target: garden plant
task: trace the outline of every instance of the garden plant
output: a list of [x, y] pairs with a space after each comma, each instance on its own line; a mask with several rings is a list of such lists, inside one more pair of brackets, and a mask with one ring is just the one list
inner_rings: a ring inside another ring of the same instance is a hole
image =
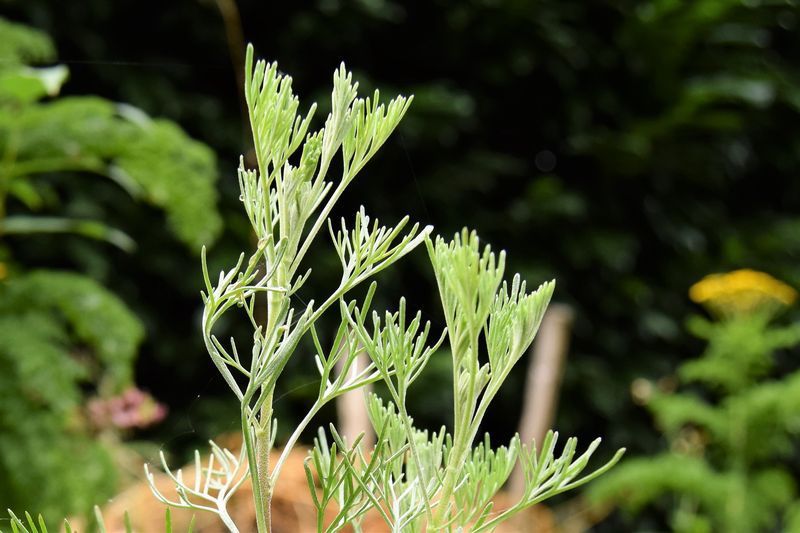
[[[715, 320], [693, 317], [689, 324], [693, 334], [709, 341], [702, 357], [688, 361], [679, 367], [676, 378], [661, 380], [660, 385], [641, 379], [633, 383], [634, 398], [647, 405], [670, 448], [657, 456], [630, 459], [589, 489], [590, 498], [597, 503], [617, 503], [631, 513], [640, 513], [647, 505], [668, 504], [671, 530], [682, 533], [776, 531], [800, 532], [800, 499], [788, 461], [796, 451], [797, 436], [800, 430], [797, 408], [800, 397], [800, 370], [781, 375], [776, 368], [781, 350], [800, 345], [800, 324], [778, 325], [778, 314], [797, 300], [795, 289], [763, 273], [747, 269], [707, 277], [691, 287], [690, 298], [706, 307]], [[680, 393], [673, 390], [677, 384], [683, 385]]]
[[[146, 467], [155, 495], [167, 505], [216, 512], [231, 532], [250, 526], [234, 524], [225, 507], [231, 496], [247, 479], [252, 481], [258, 532], [271, 531], [271, 503], [286, 458], [321, 408], [341, 394], [381, 380], [390, 393], [386, 399], [370, 396], [367, 407], [378, 439], [373, 449], [363, 449], [360, 437], [349, 443], [333, 428], [320, 430], [305, 467], [317, 515], [318, 531], [336, 532], [349, 525], [359, 531], [362, 518], [371, 509], [380, 514], [392, 531], [489, 531], [522, 509], [585, 483], [609, 469], [621, 457], [622, 449], [606, 464], [584, 475], [599, 438], [580, 454], [574, 437], [561, 446], [553, 431], [540, 443], [521, 443], [517, 436], [506, 446], [492, 448], [488, 435], [474, 447], [483, 419], [505, 379], [532, 342], [555, 286], [549, 281], [530, 293], [518, 275], [504, 282], [504, 255], [481, 245], [475, 233], [464, 230], [449, 241], [431, 235], [432, 227], [408, 226], [407, 216], [394, 226], [382, 226], [361, 208], [351, 223], [328, 220], [336, 202], [401, 121], [413, 99], [399, 96], [384, 104], [378, 91], [366, 98], [357, 97], [357, 85], [343, 65], [334, 72], [331, 110], [320, 130], [311, 130], [316, 105], [302, 113], [290, 78], [280, 73], [275, 63], [253, 62], [253, 47], [247, 47], [245, 93], [258, 167], [251, 170], [241, 157], [238, 171], [242, 200], [258, 244], [248, 258], [243, 252], [235, 266], [212, 278], [203, 252], [204, 278], [202, 332], [210, 357], [240, 404], [243, 447], [238, 455], [213, 443], [208, 465], [199, 465], [192, 480], [162, 464], [175, 483], [178, 497], [173, 500], [156, 489], [152, 472]], [[409, 313], [402, 298], [395, 310], [381, 313], [370, 310], [377, 283], [363, 287], [360, 300], [348, 299], [352, 291], [424, 243], [428, 250], [444, 310], [446, 330], [434, 335], [419, 313]], [[273, 414], [276, 386], [290, 357], [304, 357], [300, 342], [310, 337], [320, 381], [317, 398], [285, 443], [275, 465], [269, 462], [278, 423]], [[452, 353], [455, 421], [449, 431], [427, 432], [415, 428], [405, 403], [411, 386], [446, 340]], [[302, 262], [319, 233], [327, 228], [343, 270], [337, 287], [326, 298], [304, 302], [296, 293], [312, 273]], [[492, 500], [518, 462], [523, 467], [527, 485], [519, 501], [501, 512], [493, 512]], [[253, 327], [252, 342], [222, 341], [214, 328], [232, 310], [238, 310]], [[327, 311], [339, 315], [339, 327], [330, 337], [317, 329], [317, 320]], [[370, 363], [362, 369], [355, 365], [356, 357], [366, 351]]]
[[[65, 65], [53, 64], [57, 53], [50, 38], [38, 30], [0, 19], [0, 323], [0, 503], [15, 512], [33, 508], [49, 520], [91, 513], [92, 506], [115, 494], [119, 477], [118, 460], [124, 451], [118, 444], [130, 431], [161, 418], [163, 411], [151, 398], [134, 387], [134, 364], [146, 331], [143, 323], [123, 299], [88, 274], [75, 272], [75, 256], [97, 257], [112, 247], [121, 249], [127, 260], [137, 244], [125, 231], [133, 224], [122, 215], [109, 222], [108, 211], [126, 212], [130, 203], [148, 204], [161, 209], [173, 234], [188, 247], [199, 250], [199, 242], [212, 242], [222, 225], [216, 210], [215, 159], [210, 149], [189, 137], [171, 121], [152, 119], [135, 107], [92, 96], [60, 96], [69, 73]], [[45, 243], [46, 253], [38, 256], [47, 268], [26, 253], [34, 242]], [[94, 241], [100, 242], [101, 252], [92, 252]]]

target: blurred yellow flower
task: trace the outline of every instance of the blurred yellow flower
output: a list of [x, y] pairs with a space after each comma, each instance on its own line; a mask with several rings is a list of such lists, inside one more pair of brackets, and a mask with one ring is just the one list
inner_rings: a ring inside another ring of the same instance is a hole
[[726, 316], [746, 315], [758, 312], [775, 312], [784, 307], [792, 305], [798, 297], [798, 292], [790, 286], [765, 273], [748, 269], [742, 269], [727, 273], [708, 275], [690, 288], [689, 295], [693, 301], [702, 305], [711, 311]]
[[7, 270], [6, 265], [2, 262], [0, 262], [0, 280], [4, 279], [7, 275]]

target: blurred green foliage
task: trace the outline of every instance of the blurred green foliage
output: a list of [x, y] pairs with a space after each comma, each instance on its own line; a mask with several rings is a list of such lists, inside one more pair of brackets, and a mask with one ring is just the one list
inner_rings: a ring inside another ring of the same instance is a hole
[[142, 325], [117, 297], [93, 281], [78, 274], [50, 271], [34, 271], [0, 284], [0, 401], [0, 501], [5, 507], [19, 511], [34, 508], [52, 521], [71, 513], [88, 512], [101, 498], [111, 496], [115, 488], [116, 472], [109, 451], [93, 438], [81, 416], [81, 407], [84, 395], [82, 384], [102, 382], [105, 387], [117, 388], [130, 383], [133, 362], [143, 335]]
[[[297, 92], [324, 105], [329, 71], [344, 59], [363, 83], [417, 96], [398, 134], [341, 205], [344, 214], [363, 202], [384, 219], [408, 214], [447, 235], [468, 223], [497, 248], [511, 250], [510, 270], [519, 271], [532, 283], [557, 277], [556, 299], [572, 304], [577, 316], [557, 427], [570, 435], [606, 435], [611, 447], [627, 446], [632, 453], [659, 450], [660, 438], [626, 392], [633, 378], [667, 374], [700, 346], [681, 326], [691, 307], [683, 289], [704, 273], [743, 266], [760, 267], [800, 287], [800, 181], [800, 130], [797, 125], [800, 6], [789, 0], [438, 0], [402, 2], [389, 0], [307, 0], [273, 3], [238, 1], [243, 37], [294, 75]], [[65, 91], [101, 93], [178, 121], [188, 132], [212, 145], [222, 161], [234, 161], [244, 147], [238, 88], [219, 5], [231, 7], [231, 1], [85, 0], [79, 3], [28, 0], [8, 3], [9, 14], [52, 33], [76, 77]], [[72, 244], [69, 258], [117, 286], [135, 305], [158, 343], [144, 342], [143, 359], [151, 371], [141, 377], [155, 392], [172, 399], [174, 428], [198, 438], [233, 427], [235, 415], [215, 394], [220, 391], [189, 318], [198, 310], [196, 265], [175, 253], [156, 231], [136, 240], [143, 253], [111, 270], [105, 255]], [[239, 211], [233, 165], [220, 183], [227, 232], [215, 252], [221, 265], [231, 262], [250, 235]], [[388, 301], [400, 284], [437, 321], [430, 272], [422, 257], [410, 258], [408, 269], [381, 281]], [[524, 377], [512, 374], [487, 427], [501, 441], [515, 429]], [[417, 421], [438, 427], [451, 401], [432, 374], [424, 386], [438, 396], [409, 406]], [[302, 362], [275, 408], [288, 410], [307, 398]], [[335, 271], [335, 257], [321, 253], [312, 257], [318, 280]], [[201, 399], [185, 400], [182, 390], [201, 383]], [[776, 373], [792, 368], [783, 354], [778, 359]], [[159, 436], [168, 445], [180, 444], [172, 432]], [[37, 259], [44, 253], [29, 246], [24, 254]], [[136, 215], [143, 228], [155, 219]], [[170, 297], [152, 287], [171, 286]], [[450, 379], [444, 364], [439, 379]]]
[[[35, 509], [51, 521], [75, 513], [88, 513], [93, 505], [115, 492], [117, 475], [110, 448], [98, 441], [83, 405], [87, 395], [112, 396], [133, 384], [135, 358], [146, 331], [143, 324], [118, 296], [88, 276], [64, 270], [40, 269], [16, 251], [45, 234], [74, 235], [108, 242], [130, 252], [136, 247], [133, 239], [106, 219], [84, 217], [72, 191], [87, 191], [84, 201], [92, 202], [91, 190], [83, 182], [87, 175], [111, 179], [132, 198], [164, 209], [169, 229], [193, 250], [214, 239], [222, 225], [216, 209], [216, 171], [213, 153], [167, 120], [153, 120], [137, 109], [94, 97], [56, 97], [69, 71], [62, 65], [34, 68], [28, 64], [54, 61], [54, 44], [40, 31], [0, 19], [0, 239], [0, 425], [0, 508], [16, 510]], [[64, 242], [50, 242], [54, 253], [64, 253]]]
[[[778, 531], [800, 532], [800, 499], [795, 475], [787, 460], [793, 458], [800, 433], [800, 418], [796, 409], [800, 398], [800, 370], [784, 376], [775, 375], [775, 356], [778, 351], [793, 348], [800, 344], [800, 324], [781, 326], [773, 323], [773, 312], [761, 306], [746, 312], [736, 312], [713, 322], [694, 316], [690, 322], [691, 332], [709, 342], [705, 352], [697, 359], [687, 361], [677, 368], [677, 376], [656, 385], [645, 380], [634, 382], [633, 394], [650, 409], [670, 448], [654, 456], [633, 458], [589, 487], [589, 497], [597, 504], [616, 503], [634, 515], [648, 505], [660, 503], [669, 510], [671, 530], [683, 533]], [[683, 385], [681, 392], [674, 392], [674, 381]]]
[[51, 207], [57, 195], [45, 185], [32, 179], [38, 174], [71, 171], [90, 173], [114, 180], [135, 199], [146, 201], [165, 210], [170, 228], [188, 245], [199, 251], [203, 244], [212, 242], [220, 230], [220, 220], [215, 211], [204, 212], [217, 199], [214, 184], [216, 173], [214, 155], [207, 147], [190, 139], [171, 121], [150, 119], [145, 113], [130, 105], [118, 104], [96, 97], [68, 97], [42, 102], [43, 97], [57, 95], [69, 72], [63, 65], [37, 69], [26, 66], [25, 61], [51, 62], [55, 55], [46, 35], [0, 20], [0, 36], [7, 40], [0, 51], [6, 52], [0, 71], [0, 137], [3, 156], [0, 189], [0, 216], [4, 216], [0, 230], [5, 234], [59, 231], [79, 233], [86, 236], [106, 239], [128, 251], [135, 245], [127, 236], [102, 222], [53, 218], [34, 218], [7, 213], [6, 204], [10, 198], [35, 211]]

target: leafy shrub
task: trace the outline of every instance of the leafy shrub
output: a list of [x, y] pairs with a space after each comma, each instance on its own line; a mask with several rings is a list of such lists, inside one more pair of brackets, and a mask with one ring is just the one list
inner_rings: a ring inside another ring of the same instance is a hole
[[170, 121], [153, 120], [135, 108], [94, 97], [56, 97], [69, 72], [62, 64], [35, 69], [27, 64], [54, 61], [55, 49], [46, 34], [0, 19], [0, 235], [4, 240], [0, 248], [0, 368], [0, 507], [15, 510], [34, 508], [50, 519], [89, 511], [94, 504], [113, 493], [117, 476], [109, 447], [95, 438], [96, 430], [84, 405], [88, 394], [110, 399], [133, 385], [133, 365], [145, 332], [143, 324], [116, 295], [88, 277], [74, 272], [38, 269], [15, 258], [13, 243], [46, 233], [76, 234], [132, 251], [136, 243], [122, 230], [111, 226], [104, 221], [52, 212], [68, 210], [71, 192], [82, 189], [88, 176], [114, 180], [134, 199], [164, 209], [169, 227], [189, 248], [214, 239], [222, 225], [215, 209], [215, 161], [210, 149], [190, 139]]
[[744, 270], [706, 278], [692, 287], [691, 296], [710, 310], [716, 318], [714, 322], [695, 316], [690, 322], [691, 331], [709, 343], [701, 358], [688, 361], [680, 366], [675, 379], [686, 386], [682, 392], [672, 391], [674, 384], [666, 380], [660, 388], [642, 379], [634, 383], [633, 395], [647, 405], [668, 442], [669, 450], [655, 456], [630, 459], [590, 489], [589, 494], [596, 502], [615, 502], [634, 513], [671, 495], [670, 523], [673, 530], [681, 532], [703, 532], [800, 531], [800, 501], [792, 472], [785, 461], [794, 456], [800, 428], [796, 405], [800, 402], [800, 370], [780, 377], [773, 375], [776, 351], [800, 345], [800, 323], [782, 327], [774, 323], [775, 315], [796, 300], [796, 291], [761, 272]]

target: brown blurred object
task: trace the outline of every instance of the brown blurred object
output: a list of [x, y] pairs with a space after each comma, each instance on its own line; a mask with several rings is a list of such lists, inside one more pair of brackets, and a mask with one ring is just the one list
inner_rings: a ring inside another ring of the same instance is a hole
[[[494, 530], [497, 533], [562, 533], [557, 529], [555, 519], [553, 514], [548, 508], [543, 505], [536, 505], [520, 512]], [[514, 496], [508, 492], [504, 491], [497, 494], [494, 499], [495, 505], [493, 513], [497, 513], [513, 505], [518, 501], [518, 497]]]
[[[375, 444], [375, 434], [370, 421], [367, 408], [367, 396], [373, 388], [369, 385], [346, 392], [336, 399], [336, 403], [339, 433], [347, 442], [352, 444], [360, 434], [364, 435], [360, 444], [366, 449], [371, 449]], [[369, 365], [370, 361], [366, 352], [362, 351], [356, 356], [356, 360], [350, 370], [351, 373], [356, 374]], [[344, 354], [336, 365], [337, 371], [341, 372], [341, 366], [348, 355]]]

